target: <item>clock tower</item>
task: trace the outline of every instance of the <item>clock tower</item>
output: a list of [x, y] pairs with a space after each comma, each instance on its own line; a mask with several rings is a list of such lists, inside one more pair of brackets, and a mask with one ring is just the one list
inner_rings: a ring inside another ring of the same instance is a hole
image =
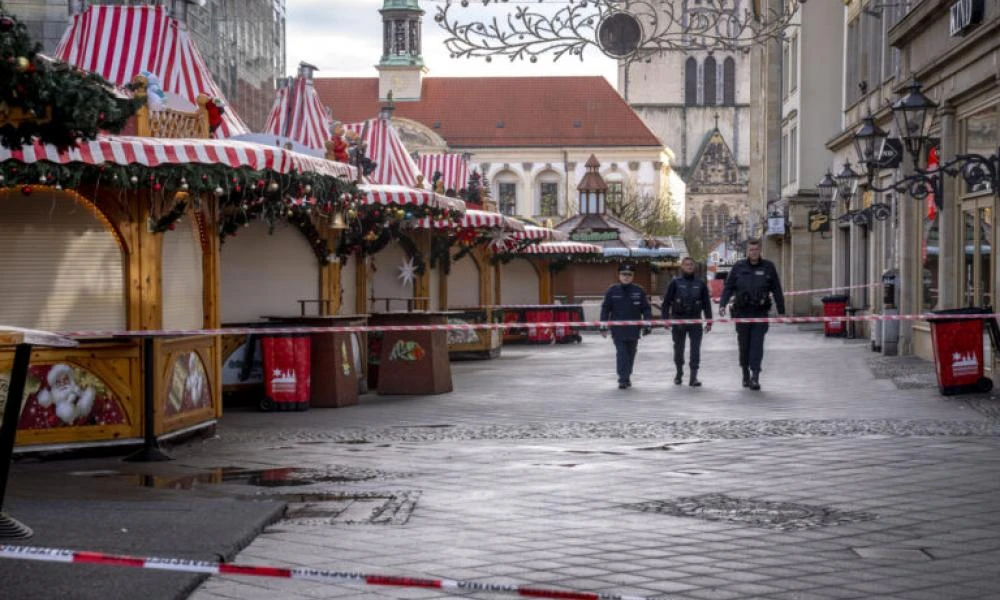
[[376, 68], [379, 72], [379, 100], [386, 101], [390, 95], [394, 101], [419, 101], [421, 95], [422, 77], [427, 71], [421, 54], [422, 18], [424, 12], [419, 6], [418, 0], [384, 0], [383, 8], [379, 11], [383, 21], [383, 53], [380, 61]]

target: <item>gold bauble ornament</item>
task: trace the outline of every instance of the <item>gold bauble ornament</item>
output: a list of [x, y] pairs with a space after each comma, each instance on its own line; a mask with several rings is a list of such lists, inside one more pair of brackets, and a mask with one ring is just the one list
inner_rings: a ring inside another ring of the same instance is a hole
[[30, 66], [30, 62], [28, 58], [24, 57], [19, 57], [16, 59], [17, 69], [18, 71], [23, 72], [27, 70]]

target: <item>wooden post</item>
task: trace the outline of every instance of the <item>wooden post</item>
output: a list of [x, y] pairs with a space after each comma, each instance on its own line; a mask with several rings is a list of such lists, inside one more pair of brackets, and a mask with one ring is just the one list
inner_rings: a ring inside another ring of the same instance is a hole
[[552, 288], [552, 275], [549, 268], [550, 262], [547, 258], [534, 263], [538, 274], [539, 282], [539, 304], [551, 304], [554, 302]]

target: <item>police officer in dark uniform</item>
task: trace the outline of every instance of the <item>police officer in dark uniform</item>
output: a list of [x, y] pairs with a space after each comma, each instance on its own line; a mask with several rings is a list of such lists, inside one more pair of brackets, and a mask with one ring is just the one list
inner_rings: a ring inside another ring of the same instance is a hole
[[[712, 308], [708, 287], [703, 280], [695, 276], [695, 261], [687, 256], [681, 262], [681, 275], [674, 278], [668, 285], [662, 302], [662, 315], [664, 319], [700, 319], [703, 315], [708, 320], [703, 331], [711, 331]], [[690, 373], [689, 386], [698, 387], [702, 385], [697, 376], [700, 363], [700, 350], [703, 332], [701, 323], [672, 325], [671, 329], [674, 345], [674, 360], [676, 367], [675, 384], [680, 385], [683, 380], [685, 338], [690, 338]]]
[[[733, 300], [732, 316], [738, 318], [767, 317], [773, 301], [780, 316], [785, 314], [783, 294], [777, 270], [772, 262], [762, 258], [760, 241], [752, 238], [747, 245], [747, 259], [736, 262], [727, 277], [720, 300], [719, 316], [724, 316], [729, 299]], [[743, 386], [755, 390], [760, 390], [759, 376], [763, 354], [764, 337], [769, 328], [769, 323], [737, 323], [736, 327], [739, 350], [739, 358], [743, 379]]]
[[[601, 308], [601, 322], [621, 320], [630, 321], [652, 319], [651, 307], [645, 290], [640, 286], [633, 284], [634, 270], [633, 265], [625, 263], [620, 265], [618, 271], [619, 283], [610, 287], [606, 292]], [[631, 377], [641, 328], [641, 335], [647, 335], [652, 330], [648, 327], [630, 326], [611, 326], [611, 334], [616, 348], [618, 383], [619, 389], [631, 388]], [[602, 336], [607, 337], [608, 333], [607, 327], [603, 327], [601, 331]]]

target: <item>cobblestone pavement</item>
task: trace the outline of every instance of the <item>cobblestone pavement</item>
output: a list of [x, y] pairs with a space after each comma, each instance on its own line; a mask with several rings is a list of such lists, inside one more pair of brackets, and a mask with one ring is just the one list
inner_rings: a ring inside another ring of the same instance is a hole
[[[700, 389], [673, 385], [669, 336], [659, 332], [641, 342], [633, 390], [616, 390], [612, 343], [587, 335], [580, 346], [506, 347], [498, 360], [454, 363], [455, 393], [431, 397], [365, 397], [358, 406], [292, 414], [226, 413], [216, 438], [177, 447], [165, 474], [224, 473], [222, 483], [196, 485], [197, 493], [279, 499], [290, 503], [285, 519], [274, 523], [236, 558], [241, 562], [514, 584], [680, 599], [788, 599], [867, 598], [921, 600], [1000, 597], [1000, 423], [991, 397], [939, 397], [930, 365], [914, 359], [886, 359], [870, 353], [865, 345], [791, 327], [776, 327], [769, 333], [761, 393], [741, 389], [731, 328], [706, 335]], [[488, 594], [456, 596], [437, 590], [369, 587], [273, 579], [210, 578], [192, 596], [193, 600], [352, 598], [487, 598]]]

